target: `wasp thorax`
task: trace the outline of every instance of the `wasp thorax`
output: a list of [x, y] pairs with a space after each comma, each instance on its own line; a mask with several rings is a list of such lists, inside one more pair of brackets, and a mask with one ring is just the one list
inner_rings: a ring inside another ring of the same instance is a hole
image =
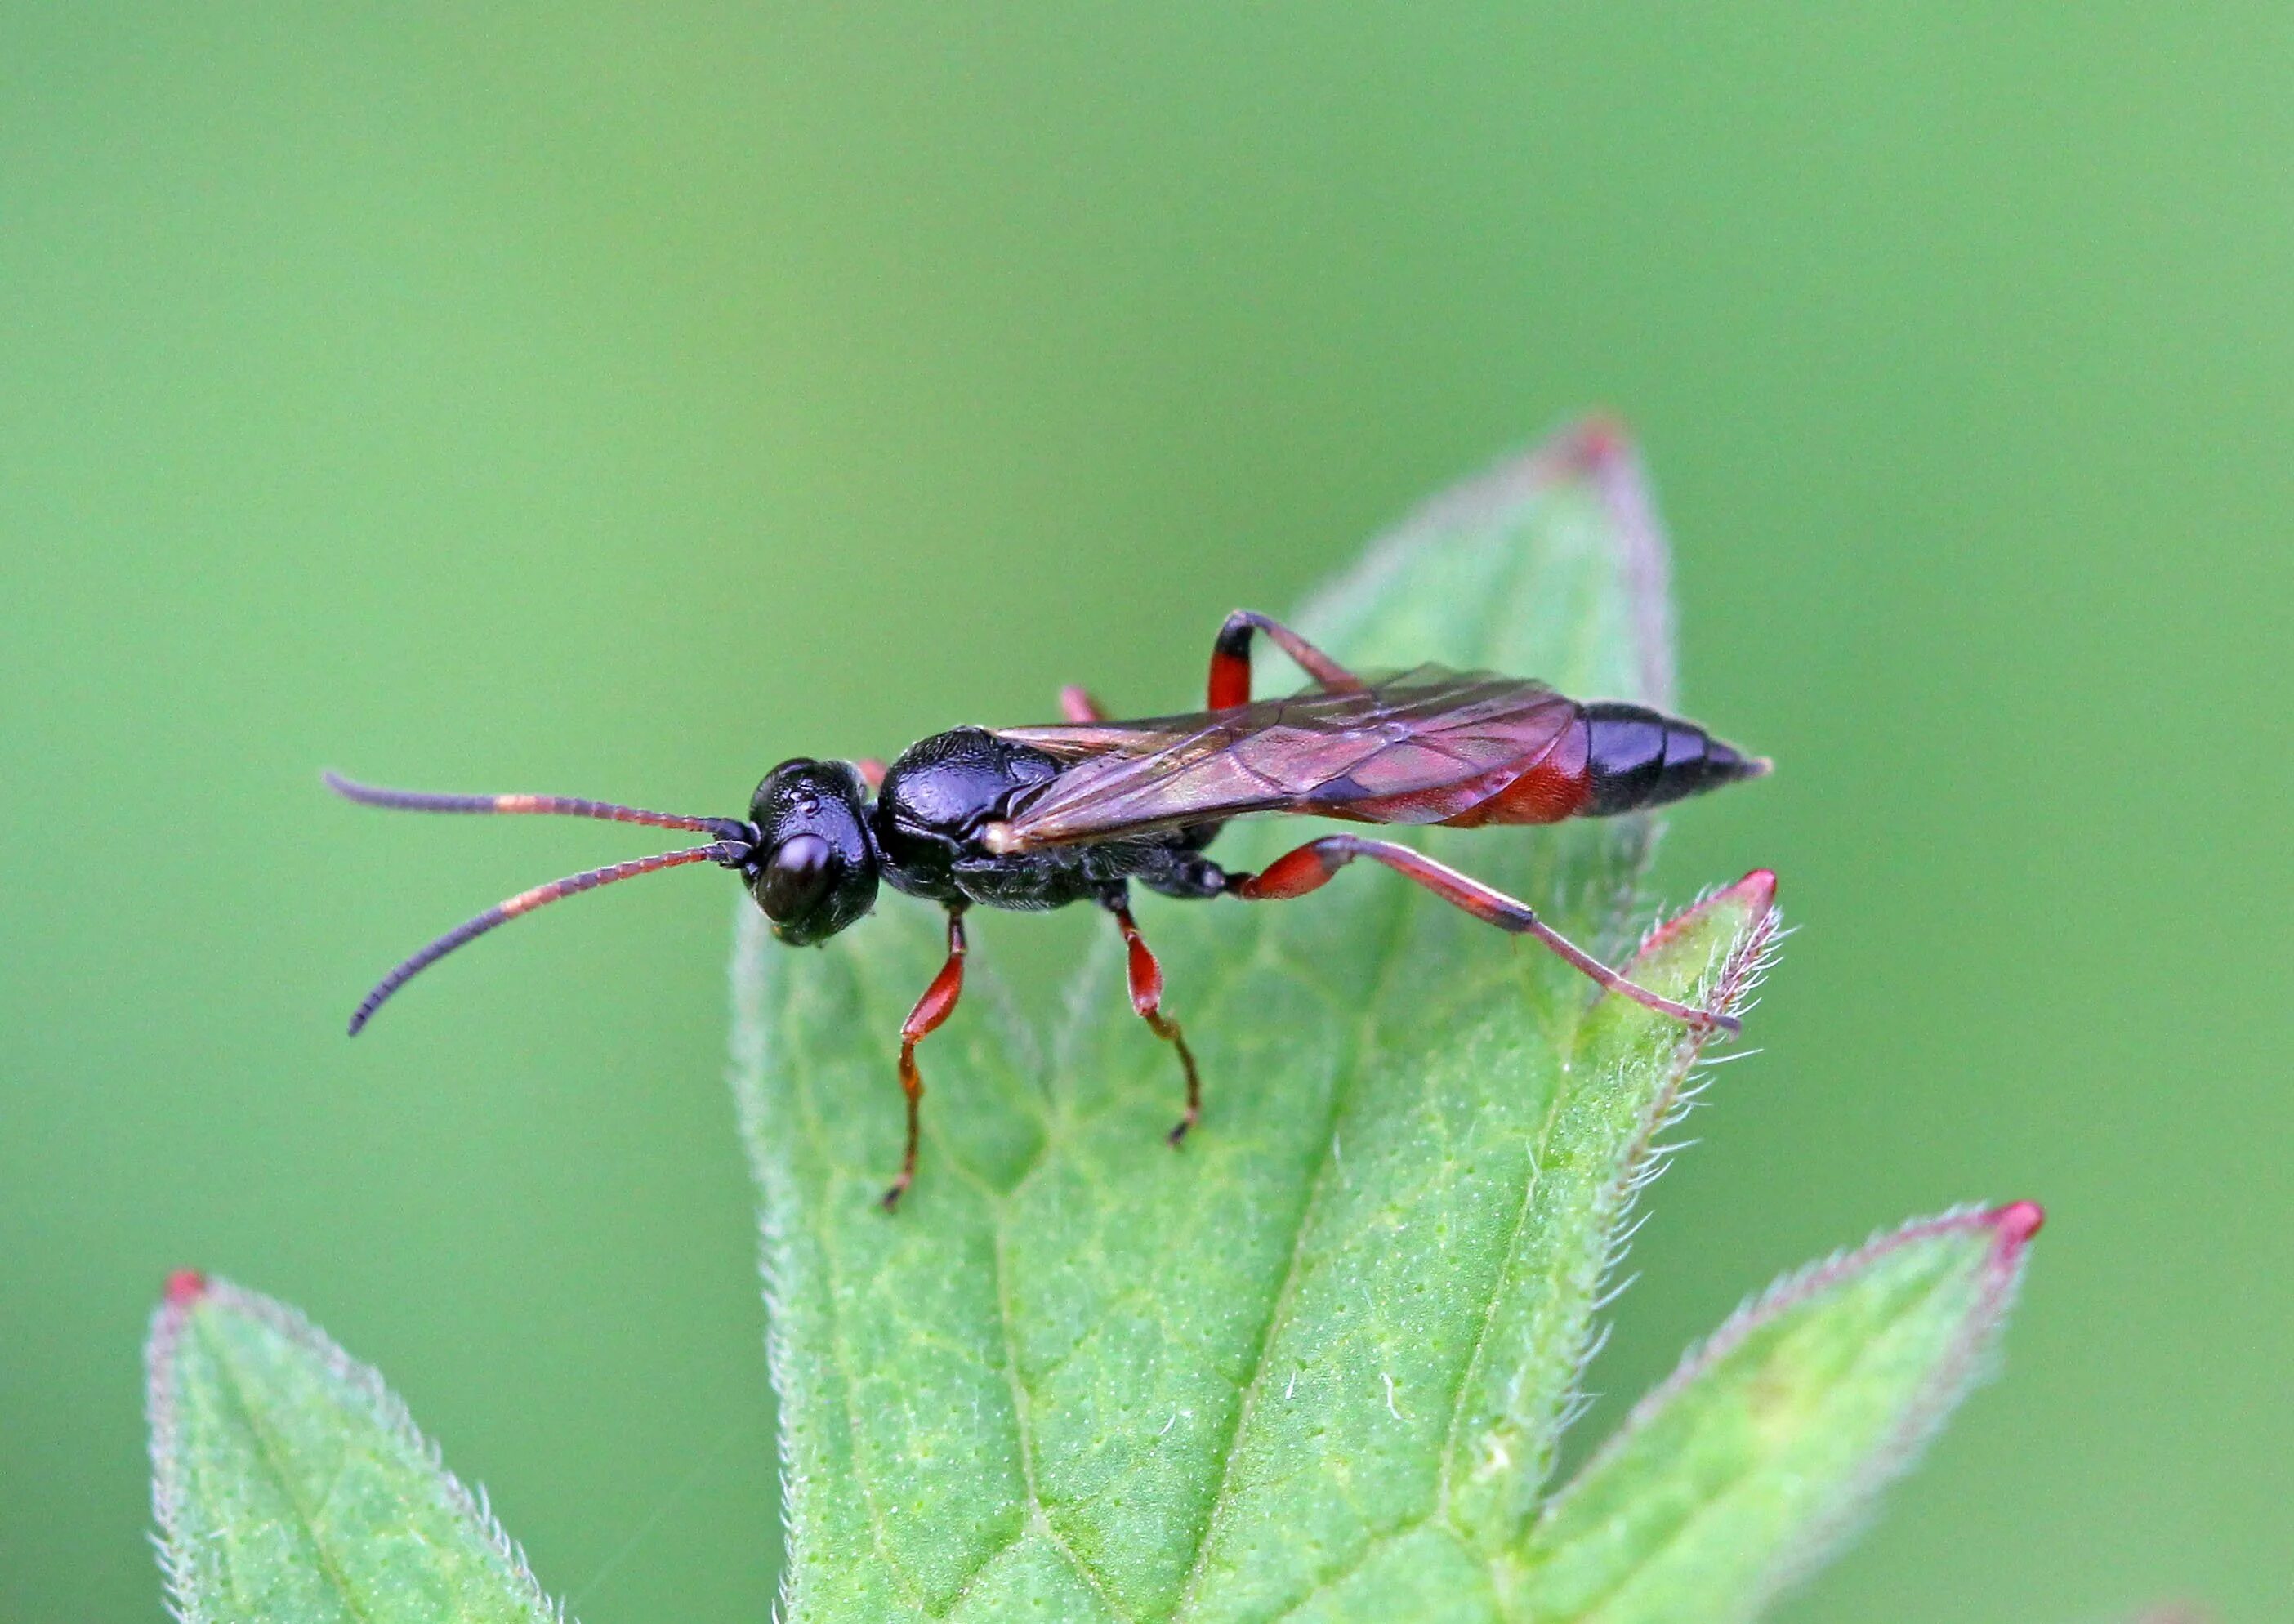
[[752, 802], [751, 821], [760, 833], [753, 857], [742, 869], [745, 884], [779, 939], [796, 945], [812, 945], [825, 940], [868, 914], [878, 888], [879, 861], [866, 824], [867, 792], [856, 768], [845, 762], [794, 759], [775, 767], [760, 784]]

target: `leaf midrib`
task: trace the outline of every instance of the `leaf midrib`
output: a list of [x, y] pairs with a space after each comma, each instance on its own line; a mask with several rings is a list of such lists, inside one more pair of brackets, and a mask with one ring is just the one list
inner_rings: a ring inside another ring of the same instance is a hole
[[[1019, 1531], [988, 1551], [964, 1573], [944, 1608], [933, 1608], [891, 1550], [871, 1472], [857, 1473], [875, 1549], [911, 1606], [926, 1618], [946, 1618], [956, 1611], [982, 1576], [1037, 1530], [1115, 1618], [1128, 1624], [1140, 1618], [1119, 1603], [1102, 1575], [1062, 1536], [1038, 1491], [1032, 1393], [1022, 1374], [1008, 1261], [1009, 1226], [1015, 1200], [1051, 1158], [1058, 1134], [1074, 1125], [1056, 1105], [1041, 1119], [1045, 1142], [1007, 1190], [985, 1181], [952, 1146], [937, 1146], [952, 1174], [971, 1186], [993, 1214], [998, 1328], [1014, 1415], [1014, 1439], [1027, 1501]], [[1195, 1604], [1194, 1591], [1217, 1527], [1241, 1439], [1265, 1381], [1267, 1359], [1294, 1303], [1304, 1247], [1330, 1172], [1330, 1136], [1357, 1087], [1381, 1019], [1386, 991], [1399, 963], [1414, 898], [1400, 887], [1391, 893], [1373, 955], [1372, 986], [1333, 1089], [1306, 1198], [1299, 1205], [1289, 1255], [1253, 1354], [1224, 1449], [1220, 1451], [1221, 1474], [1192, 1554], [1180, 1599], [1164, 1619], [1182, 1618]], [[845, 1396], [846, 1432], [857, 1449], [866, 1448], [850, 1410], [856, 1387], [836, 1290], [828, 1291], [835, 1369]], [[1070, 983], [1070, 1036], [1105, 1018], [1093, 1013], [1082, 993], [1102, 968], [1098, 949]], [[806, 1137], [825, 1167], [836, 1165], [818, 1115], [817, 1094], [809, 1083], [801, 1088]], [[818, 1237], [826, 1265], [837, 1278], [849, 1278], [849, 1269], [826, 1225]], [[858, 969], [858, 983], [865, 999], [881, 1003], [883, 990], [869, 968]], [[1232, 978], [1223, 975], [1200, 1009], [1216, 1012]], [[1264, 927], [1255, 929], [1254, 954], [1265, 950]]]
[[321, 1532], [314, 1510], [304, 1503], [288, 1470], [280, 1443], [249, 1401], [249, 1383], [240, 1371], [233, 1349], [201, 1318], [194, 1320], [195, 1332], [216, 1360], [232, 1404], [251, 1434], [283, 1498], [291, 1507], [318, 1564], [348, 1611], [355, 1619], [373, 1624], [377, 1618], [356, 1596], [347, 1573], [341, 1568]]
[[[870, 1472], [857, 1473], [876, 1551], [915, 1611], [926, 1618], [943, 1619], [956, 1612], [982, 1577], [1037, 1530], [1117, 1620], [1132, 1624], [1135, 1616], [1114, 1600], [1103, 1580], [1060, 1534], [1037, 1491], [1031, 1395], [1021, 1374], [1010, 1287], [1006, 1225], [1010, 1205], [1049, 1161], [1063, 1118], [1055, 1107], [1039, 1120], [1043, 1141], [1019, 1176], [1002, 1191], [981, 1177], [955, 1149], [932, 1138], [936, 1155], [959, 1180], [970, 1185], [994, 1214], [998, 1328], [1014, 1416], [1014, 1441], [1020, 1458], [1026, 1503], [1018, 1531], [981, 1555], [954, 1587], [946, 1607], [935, 1610], [891, 1551]], [[847, 1429], [858, 1455], [864, 1447], [858, 1428], [851, 1424], [851, 1399], [858, 1387], [847, 1356], [838, 1292], [828, 1293], [833, 1318], [836, 1369], [846, 1397]], [[815, 1092], [808, 1082], [801, 1089], [807, 1135], [826, 1166], [836, 1165], [819, 1122]], [[865, 1001], [882, 1002], [873, 967], [856, 967], [856, 978]], [[819, 1240], [831, 1271], [840, 1277], [847, 1273], [826, 1226], [822, 1227]], [[1091, 975], [1088, 963], [1077, 979]]]
[[[998, 1320], [1029, 1514], [1018, 1536], [977, 1571], [983, 1573], [1000, 1555], [1023, 1542], [1030, 1527], [1039, 1527], [1048, 1540], [1075, 1571], [1078, 1578], [1121, 1624], [1132, 1624], [1133, 1615], [1116, 1602], [1102, 1579], [1061, 1534], [1043, 1503], [1037, 1486], [1031, 1393], [1021, 1376], [1011, 1286], [1005, 1221], [1008, 1208], [999, 1206], [996, 1210], [994, 1250]], [[1040, 1158], [1013, 1188], [1013, 1196], [1046, 1157]]]
[[1395, 887], [1379, 934], [1371, 990], [1354, 1032], [1317, 1144], [1309, 1190], [1299, 1206], [1281, 1280], [1251, 1357], [1250, 1368], [1220, 1459], [1220, 1472], [1170, 1620], [1184, 1619], [1193, 1609], [1205, 1563], [1230, 1499], [1227, 1493], [1241, 1439], [1255, 1411], [1267, 1371], [1267, 1359], [1293, 1310], [1303, 1252], [1332, 1165], [1331, 1149], [1338, 1125], [1363, 1074], [1364, 1058], [1376, 1034], [1414, 900], [1404, 887]]

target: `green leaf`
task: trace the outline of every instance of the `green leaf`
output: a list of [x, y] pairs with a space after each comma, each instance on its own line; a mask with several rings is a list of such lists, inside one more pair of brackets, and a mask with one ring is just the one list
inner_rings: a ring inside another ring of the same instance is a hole
[[1901, 1471], [1973, 1380], [2019, 1285], [2027, 1244], [2041, 1220], [2034, 1204], [1916, 1222], [1852, 1254], [1782, 1280], [1729, 1322], [1643, 1403], [1543, 1514], [1529, 1542], [1517, 1584], [1520, 1615], [1552, 1620], [1727, 1620], [1746, 1619], [1850, 1527], [1883, 1482]]
[[557, 1620], [559, 1617], [480, 1501], [451, 1476], [374, 1370], [358, 1364], [289, 1308], [226, 1282], [178, 1275], [154, 1320], [147, 1352], [155, 1508], [162, 1560], [176, 1614], [188, 1624], [244, 1620], [284, 1624]]
[[[921, 1052], [929, 1092], [922, 1178], [896, 1218], [874, 1205], [898, 1164], [902, 1116], [892, 1067], [898, 1027], [940, 962], [938, 914], [903, 897], [818, 953], [778, 948], [745, 905], [735, 963], [736, 1086], [758, 1180], [786, 1482], [785, 1611], [795, 1624], [898, 1619], [1494, 1618], [1569, 1408], [1620, 1223], [1698, 1053], [1684, 1029], [1591, 987], [1545, 952], [1493, 932], [1385, 872], [1360, 865], [1311, 897], [1279, 905], [1139, 903], [1207, 1082], [1207, 1117], [1179, 1155], [1161, 1144], [1180, 1100], [1173, 1057], [1130, 1013], [1112, 930], [1080, 970], [1057, 1029], [1032, 1031], [986, 975], [1002, 925], [979, 914], [964, 1004]], [[1363, 667], [1438, 661], [1542, 676], [1576, 695], [1671, 700], [1666, 563], [1635, 461], [1612, 431], [1590, 426], [1432, 504], [1298, 618], [1302, 631]], [[1516, 893], [1597, 953], [1630, 952], [1651, 825], [1638, 818], [1532, 830], [1425, 831], [1428, 849]], [[1753, 875], [1651, 939], [1634, 973], [1679, 996], [1742, 1000], [1769, 937], [1769, 879]], [[1268, 819], [1224, 837], [1221, 859], [1252, 867], [1313, 831]], [[1143, 696], [1143, 711], [1185, 703], [1185, 693]]]

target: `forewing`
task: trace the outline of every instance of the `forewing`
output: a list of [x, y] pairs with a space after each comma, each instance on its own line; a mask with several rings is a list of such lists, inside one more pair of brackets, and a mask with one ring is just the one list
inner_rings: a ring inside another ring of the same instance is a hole
[[1012, 849], [1024, 849], [1143, 832], [1264, 812], [1317, 813], [1394, 823], [1432, 823], [1456, 816], [1503, 789], [1550, 752], [1577, 713], [1574, 703], [1539, 683], [1426, 665], [1352, 693], [1310, 692], [1228, 710], [1130, 723], [1011, 731], [1007, 735], [1035, 742], [1038, 735], [1099, 731], [1110, 735], [1017, 810], [1012, 820]]
[[1062, 760], [1073, 761], [1112, 752], [1136, 757], [1159, 751], [1191, 735], [1206, 719], [1208, 712], [1192, 715], [1140, 720], [1053, 724], [992, 729], [998, 736], [1038, 749]]

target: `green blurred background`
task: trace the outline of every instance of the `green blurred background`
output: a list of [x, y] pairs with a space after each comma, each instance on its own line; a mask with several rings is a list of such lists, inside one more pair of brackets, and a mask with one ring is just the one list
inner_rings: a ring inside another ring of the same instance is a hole
[[[1346, 7], [28, 6], [0, 12], [0, 1615], [153, 1620], [136, 1349], [162, 1271], [194, 1263], [291, 1299], [386, 1372], [588, 1621], [764, 1618], [777, 1536], [748, 1194], [720, 1078], [728, 887], [688, 874], [583, 901], [457, 961], [352, 1045], [340, 1020], [375, 972], [439, 927], [533, 880], [646, 848], [612, 827], [396, 821], [329, 801], [320, 766], [430, 787], [560, 790], [727, 812], [787, 752], [883, 752], [954, 721], [1040, 719], [1062, 679], [1147, 710], [1188, 702], [1224, 610], [1283, 606], [1412, 501], [1588, 404], [1622, 409], [1644, 437], [1677, 543], [1688, 709], [1783, 763], [1773, 782], [1685, 810], [1660, 868], [1666, 895], [1769, 864], [1801, 927], [1758, 1021], [1764, 1058], [1724, 1071], [1696, 1151], [1659, 1187], [1587, 1438], [1749, 1287], [1874, 1227], [1972, 1197], [2038, 1196], [2053, 1213], [2008, 1360], [1859, 1547], [1785, 1611], [1790, 1620], [2105, 1620], [2163, 1597], [2206, 1597], [2230, 1620], [2286, 1616], [2294, 1430], [2286, 1049], [2288, 513], [2294, 508], [2294, 24], [2284, 7]], [[1088, 922], [986, 920], [976, 939], [1034, 997]]]

